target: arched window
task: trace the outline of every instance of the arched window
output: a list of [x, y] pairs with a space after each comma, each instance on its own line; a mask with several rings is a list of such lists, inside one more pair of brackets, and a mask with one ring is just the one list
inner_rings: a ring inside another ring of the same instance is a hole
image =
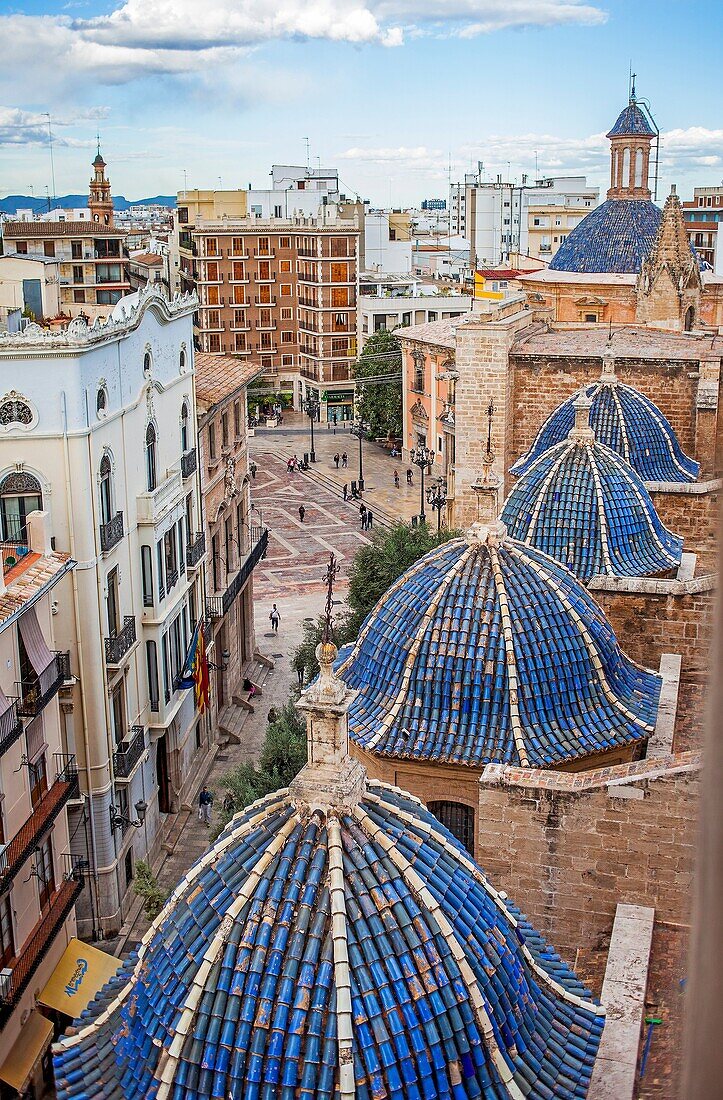
[[184, 400], [182, 404], [181, 415], [181, 449], [182, 453], [186, 453], [189, 449], [189, 414], [188, 403]]
[[686, 311], [684, 319], [684, 330], [688, 332], [692, 331], [694, 323], [695, 315], [694, 307], [690, 306]]
[[16, 541], [23, 542], [27, 540], [26, 518], [32, 511], [42, 510], [42, 491], [39, 482], [31, 475], [24, 472], [15, 472], [8, 475], [0, 485], [0, 513], [3, 541]]
[[150, 352], [146, 351], [144, 355], [143, 368], [144, 375], [147, 377], [150, 375], [152, 360]]
[[636, 150], [635, 161], [635, 187], [639, 188], [643, 186], [643, 151], [641, 147]]
[[613, 148], [611, 162], [611, 187], [619, 187], [618, 172], [618, 150]]
[[97, 415], [101, 417], [105, 416], [107, 408], [107, 392], [104, 386], [102, 386], [97, 390], [96, 407]]
[[149, 492], [155, 490], [157, 483], [157, 435], [153, 423], [149, 423], [147, 428], [145, 440], [145, 450], [146, 472], [147, 488]]
[[101, 524], [105, 525], [109, 523], [113, 516], [113, 501], [112, 470], [110, 458], [107, 453], [102, 457], [100, 465], [100, 502]]
[[632, 184], [631, 173], [631, 163], [630, 150], [629, 146], [626, 146], [623, 151], [622, 187], [629, 188]]
[[474, 829], [475, 813], [472, 808], [460, 803], [449, 801], [432, 801], [427, 804], [430, 811], [462, 844], [470, 854], [474, 856]]
[[184, 373], [186, 369], [187, 357], [185, 348], [181, 348], [179, 359], [179, 369], [180, 373]]

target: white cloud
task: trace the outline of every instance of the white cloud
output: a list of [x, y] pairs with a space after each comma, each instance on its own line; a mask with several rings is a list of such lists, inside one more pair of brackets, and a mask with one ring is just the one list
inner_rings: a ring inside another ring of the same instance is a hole
[[[8, 107], [0, 105], [0, 145], [48, 145], [50, 136], [48, 114], [26, 111], [16, 107]], [[52, 118], [53, 141], [59, 145], [71, 147], [80, 147], [92, 145], [91, 141], [83, 142], [64, 134], [62, 128], [90, 121], [96, 122], [106, 118], [109, 112], [106, 107], [95, 107], [79, 113], [70, 114], [66, 113]]]
[[430, 150], [424, 146], [410, 147], [402, 147], [374, 148], [367, 148], [353, 147], [337, 154], [336, 159], [342, 160], [359, 161], [367, 163], [385, 164], [400, 163], [408, 167], [415, 164], [427, 167], [443, 155], [440, 150]]
[[549, 26], [571, 24], [596, 25], [606, 21], [607, 15], [602, 8], [575, 0], [376, 0], [372, 7], [381, 20], [392, 19], [418, 33], [424, 29], [467, 37], [472, 37], [514, 27]]

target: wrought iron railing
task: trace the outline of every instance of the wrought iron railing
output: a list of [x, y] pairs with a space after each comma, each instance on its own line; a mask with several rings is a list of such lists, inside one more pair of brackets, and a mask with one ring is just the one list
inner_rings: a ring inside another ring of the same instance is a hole
[[73, 870], [60, 884], [52, 896], [48, 909], [20, 950], [13, 965], [0, 971], [0, 1029], [4, 1028], [22, 995], [66, 920], [84, 886], [84, 878], [81, 871]]
[[178, 568], [174, 568], [166, 571], [166, 590], [168, 594], [178, 581], [179, 575]]
[[123, 515], [123, 511], [119, 511], [106, 523], [100, 525], [100, 540], [101, 550], [105, 552], [109, 551], [122, 540], [124, 532]]
[[205, 552], [206, 547], [205, 532], [201, 531], [196, 533], [194, 540], [189, 542], [186, 548], [186, 563], [189, 568], [196, 566]]
[[75, 756], [66, 756], [62, 754], [53, 754], [56, 767], [56, 778], [37, 804], [34, 810], [11, 840], [0, 851], [0, 892], [5, 890], [44, 836], [48, 833], [54, 822], [69, 799], [77, 797], [79, 792], [79, 784]]
[[0, 716], [0, 757], [16, 742], [23, 730], [23, 725], [20, 717], [18, 713], [17, 700], [12, 699], [9, 706]]
[[113, 758], [115, 779], [128, 779], [145, 751], [145, 731], [143, 726], [133, 726], [129, 731], [128, 737], [123, 740], [114, 754]]
[[197, 470], [197, 454], [196, 447], [183, 453], [181, 457], [181, 474], [184, 479], [189, 477]]
[[206, 616], [212, 619], [219, 619], [228, 613], [236, 598], [244, 587], [257, 563], [266, 556], [269, 538], [268, 528], [252, 528], [252, 538], [254, 531], [261, 531], [257, 540], [243, 562], [239, 570], [229, 584], [222, 596], [206, 597]]
[[18, 699], [18, 713], [23, 717], [31, 718], [38, 716], [57, 692], [65, 679], [64, 663], [56, 652], [46, 667], [33, 678], [29, 678], [16, 683]]
[[206, 597], [206, 615], [210, 620], [222, 618], [224, 614], [223, 603], [223, 597]]
[[125, 616], [123, 627], [116, 635], [105, 639], [105, 654], [107, 665], [118, 665], [136, 640], [136, 624], [134, 616]]

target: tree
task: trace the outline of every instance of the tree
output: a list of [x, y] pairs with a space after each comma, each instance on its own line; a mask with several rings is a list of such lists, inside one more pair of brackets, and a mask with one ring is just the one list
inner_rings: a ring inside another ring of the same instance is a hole
[[162, 910], [169, 895], [169, 891], [165, 890], [160, 887], [147, 862], [139, 859], [135, 864], [133, 885], [134, 893], [142, 899], [144, 912], [147, 918], [152, 922]]
[[398, 372], [400, 377], [397, 381], [359, 386], [358, 391], [360, 397], [357, 406], [360, 418], [367, 424], [370, 437], [399, 437], [402, 432], [402, 381], [401, 377], [402, 357], [400, 340], [392, 333], [383, 329], [369, 337], [353, 369], [354, 379], [370, 378]]

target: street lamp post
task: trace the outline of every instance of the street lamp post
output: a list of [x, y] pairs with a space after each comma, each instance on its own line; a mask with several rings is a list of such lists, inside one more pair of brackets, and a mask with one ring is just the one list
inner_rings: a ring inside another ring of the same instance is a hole
[[318, 399], [315, 395], [310, 393], [305, 402], [305, 410], [310, 419], [310, 432], [311, 436], [310, 443], [310, 462], [315, 463], [316, 459], [314, 445], [314, 424], [319, 412], [319, 403]]
[[362, 444], [365, 426], [361, 419], [356, 419], [350, 427], [350, 432], [358, 438], [359, 450], [359, 464], [358, 487], [360, 493], [364, 491], [363, 464], [363, 453]]
[[431, 508], [437, 512], [437, 532], [440, 533], [441, 527], [441, 511], [446, 506], [447, 500], [447, 494], [446, 487], [441, 477], [434, 486], [429, 486], [427, 490], [427, 502]]
[[420, 507], [420, 511], [419, 520], [423, 525], [426, 521], [426, 514], [424, 509], [425, 501], [424, 478], [427, 471], [431, 474], [434, 453], [430, 448], [425, 445], [420, 445], [413, 450], [411, 457], [413, 464], [419, 467], [421, 474]]

